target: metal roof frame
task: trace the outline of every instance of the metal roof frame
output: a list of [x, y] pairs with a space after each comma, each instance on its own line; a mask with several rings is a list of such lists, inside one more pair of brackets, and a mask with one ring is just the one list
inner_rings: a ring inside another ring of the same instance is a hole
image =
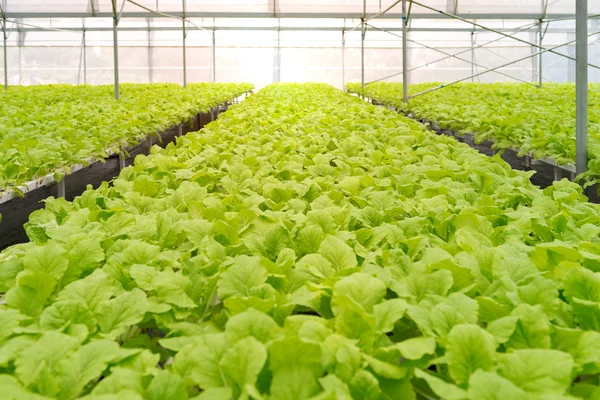
[[[288, 13], [258, 12], [214, 12], [186, 11], [184, 17], [191, 18], [293, 18], [299, 19], [306, 18], [324, 18], [333, 19], [337, 18], [356, 19], [364, 18], [362, 13]], [[455, 16], [466, 19], [489, 20], [526, 20], [531, 19], [538, 20], [575, 19], [575, 15], [560, 13], [553, 14], [533, 13], [510, 13], [506, 14], [488, 13], [456, 13]], [[113, 18], [113, 12], [96, 12], [15, 12], [9, 12], [5, 13], [6, 18], [91, 18], [95, 17], [102, 18]], [[120, 17], [125, 18], [162, 18], [162, 16], [148, 11], [140, 11], [130, 12], [124, 11]], [[440, 13], [414, 13], [410, 15], [410, 19], [446, 19], [447, 17]], [[388, 13], [379, 15], [374, 14], [365, 14], [367, 19], [375, 16], [379, 19], [402, 19], [402, 13]], [[184, 16], [184, 12], [169, 12], [170, 15], [180, 18]]]

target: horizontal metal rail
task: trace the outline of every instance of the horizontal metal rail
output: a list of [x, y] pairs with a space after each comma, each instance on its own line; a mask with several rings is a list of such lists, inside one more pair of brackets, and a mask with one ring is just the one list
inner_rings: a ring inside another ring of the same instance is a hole
[[[467, 19], [478, 20], [496, 20], [500, 19], [509, 20], [531, 20], [558, 21], [564, 19], [575, 19], [574, 15], [570, 13], [555, 13], [544, 16], [540, 13], [457, 13], [456, 16]], [[89, 12], [6, 12], [6, 18], [113, 18], [113, 12]], [[186, 17], [195, 18], [273, 18], [273, 12], [236, 12], [186, 11]], [[277, 18], [318, 18], [333, 19], [337, 18], [358, 19], [364, 17], [362, 12], [281, 12], [277, 14]], [[410, 19], [444, 19], [435, 9], [436, 13], [426, 12], [417, 13], [412, 11]], [[122, 18], [154, 18], [159, 16], [149, 12], [123, 12]], [[377, 17], [381, 19], [402, 19], [402, 13], [387, 13]], [[180, 11], [170, 13], [180, 18], [184, 15]], [[366, 15], [367, 19], [377, 13]], [[597, 18], [591, 14], [590, 19]]]

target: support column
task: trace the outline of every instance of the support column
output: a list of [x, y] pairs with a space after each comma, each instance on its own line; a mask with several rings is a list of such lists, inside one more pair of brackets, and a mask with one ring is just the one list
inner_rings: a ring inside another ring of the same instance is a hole
[[3, 58], [4, 66], [4, 89], [6, 90], [8, 87], [8, 80], [7, 59], [7, 41], [6, 24], [6, 20], [7, 19], [3, 18], [2, 26], [3, 44], [3, 48], [4, 60]]
[[[538, 51], [536, 46], [530, 46], [530, 54], [532, 55], [531, 60], [531, 71], [532, 73], [531, 82], [537, 82], [539, 73], [538, 68], [538, 59], [541, 55], [534, 56]], [[530, 32], [529, 36], [529, 40], [533, 43], [537, 43], [539, 39], [537, 32]]]
[[280, 60], [280, 31], [279, 26], [280, 24], [278, 20], [277, 39], [277, 46], [276, 46], [274, 55], [273, 60], [273, 83], [281, 82], [280, 81], [280, 69], [281, 65]]
[[361, 87], [364, 88], [365, 84], [365, 50], [364, 45], [366, 29], [365, 20], [363, 17], [361, 20]]
[[186, 36], [185, 19], [183, 19], [182, 22], [182, 28], [183, 36], [182, 40], [183, 46], [182, 48], [183, 52], [183, 87], [186, 88], [187, 84], [187, 74], [186, 45]]
[[83, 33], [83, 68], [84, 84], [87, 84], [87, 51], [86, 36], [86, 32], [84, 28]]
[[[538, 57], [538, 84], [540, 88], [542, 87], [543, 83], [543, 54], [539, 54]], [[540, 47], [543, 47], [543, 37], [542, 24], [542, 20], [540, 20], [538, 24], [538, 39], [539, 43], [538, 43]]]
[[186, 4], [185, 0], [182, 0], [183, 13], [182, 24], [182, 37], [183, 65], [183, 87], [186, 88], [187, 84], [187, 77], [186, 46], [186, 25], [185, 27], [186, 19], [185, 21], [186, 15], [185, 16], [186, 8]]
[[212, 65], [211, 66], [212, 82], [216, 82], [216, 38], [215, 31], [213, 28], [212, 35], [212, 54], [211, 61]]
[[473, 75], [475, 75], [475, 51], [474, 47], [475, 43], [474, 35], [474, 31], [472, 31], [471, 34], [471, 73], [472, 77], [471, 78], [471, 82], [474, 82], [474, 78]]
[[403, 88], [403, 103], [407, 103], [408, 99], [408, 67], [407, 30], [407, 15], [406, 0], [402, 0], [402, 66]]
[[19, 80], [18, 85], [22, 85], [22, 55], [21, 53], [24, 42], [23, 32], [20, 29], [20, 25], [18, 24], [16, 25], [17, 31], [17, 39], [18, 61], [18, 72]]
[[[346, 31], [342, 30], [342, 47], [341, 51], [342, 67], [342, 90], [345, 91], [345, 32]], [[344, 30], [345, 28], [345, 23], [344, 25]]]
[[116, 0], [112, 0], [113, 12], [113, 40], [114, 74], [114, 95], [116, 100], [119, 100], [120, 96], [119, 79], [119, 74], [118, 51], [118, 31], [117, 27], [118, 23], [118, 17], [116, 7]]
[[588, 34], [588, 25], [587, 21], [588, 7], [588, 0], [576, 0], [576, 103], [576, 172], [578, 175], [587, 171], [588, 151]]
[[151, 25], [150, 18], [147, 18], [147, 37], [148, 45], [147, 54], [148, 70], [148, 74], [149, 82], [153, 84], [153, 57], [152, 38]]
[[80, 51], [80, 58], [78, 68], [77, 81], [77, 85], [80, 85], [81, 83], [81, 76], [83, 64], [83, 57], [84, 51], [83, 49], [84, 45], [83, 40], [83, 36], [82, 34], [82, 39]]

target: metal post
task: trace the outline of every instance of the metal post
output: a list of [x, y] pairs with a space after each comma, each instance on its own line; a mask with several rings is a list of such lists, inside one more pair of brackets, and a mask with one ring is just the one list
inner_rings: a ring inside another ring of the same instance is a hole
[[22, 85], [22, 56], [21, 58], [22, 45], [24, 41], [23, 34], [20, 29], [20, 27], [17, 23], [17, 36], [18, 62], [18, 74], [19, 80], [18, 85]]
[[365, 84], [365, 50], [364, 45], [366, 30], [366, 6], [367, 0], [363, 0], [363, 12], [361, 20], [361, 87], [364, 88]]
[[363, 17], [361, 20], [361, 87], [364, 88], [365, 84], [365, 50], [364, 46], [366, 26], [365, 25], [365, 20]]
[[60, 198], [65, 198], [66, 192], [66, 175], [61, 181], [57, 183], [57, 197]]
[[577, 176], [587, 170], [588, 150], [588, 25], [587, 21], [588, 5], [588, 0], [576, 0], [576, 170]]
[[84, 84], [87, 84], [87, 53], [86, 36], [86, 32], [84, 29], [83, 34], [83, 68]]
[[153, 57], [152, 42], [152, 38], [151, 25], [150, 18], [147, 18], [147, 30], [148, 34], [147, 36], [148, 46], [147, 55], [149, 82], [153, 84]]
[[185, 20], [182, 20], [183, 30], [183, 86], [185, 89], [187, 85], [187, 81], [186, 52], [186, 39], [185, 24]]
[[182, 49], [183, 53], [183, 86], [185, 89], [187, 85], [187, 81], [186, 50], [186, 29], [185, 22], [186, 24], [185, 15], [185, 8], [186, 3], [185, 0], [182, 0], [183, 14], [182, 23], [183, 45]]
[[407, 17], [406, 0], [402, 0], [402, 58], [403, 96], [403, 103], [407, 103], [408, 99], [408, 66], [407, 35]]
[[216, 44], [215, 31], [213, 28], [212, 35], [212, 64], [211, 68], [212, 76], [212, 82], [216, 82]]
[[276, 37], [277, 43], [274, 54], [273, 59], [273, 83], [281, 82], [280, 81], [281, 77], [280, 70], [281, 66], [280, 59], [280, 35], [279, 22], [278, 20], [277, 39]]
[[346, 91], [345, 90], [345, 32], [346, 31], [342, 30], [342, 47], [341, 51], [342, 63], [342, 90]]
[[[119, 83], [119, 74], [118, 51], [118, 32], [117, 28], [118, 22], [116, 12], [113, 17], [113, 41], [114, 63], [114, 95], [116, 100], [119, 100], [120, 96]], [[113, 6], [115, 1], [113, 0]]]
[[[542, 61], [543, 55], [539, 53], [538, 60], [538, 84], [540, 88], [542, 87], [543, 83], [543, 59]], [[542, 24], [542, 20], [540, 20], [538, 24], [538, 34], [539, 46], [543, 48], [543, 37]]]
[[[474, 36], [474, 31], [472, 31], [471, 34], [471, 75], [474, 75], [475, 73], [475, 51], [474, 47], [475, 43]], [[472, 82], [474, 82], [474, 78], [472, 76], [471, 81]]]
[[83, 40], [83, 36], [82, 34], [82, 39], [80, 53], [80, 58], [78, 68], [77, 81], [77, 85], [80, 85], [80, 81], [82, 69], [83, 61], [84, 49], [83, 51], [84, 44]]
[[6, 90], [8, 87], [8, 80], [7, 59], [7, 42], [6, 24], [6, 20], [4, 17], [2, 27], [3, 40], [4, 68], [4, 89]]
[[[536, 56], [531, 58], [531, 81], [529, 82], [537, 82], [539, 74], [538, 69], [539, 64], [538, 62], [538, 58], [542, 56], [540, 55]], [[539, 39], [537, 33], [538, 32], [530, 32], [529, 36], [531, 41], [537, 43]], [[535, 54], [537, 53], [536, 48], [537, 47], [531, 46], [530, 47], [530, 52], [531, 54]]]

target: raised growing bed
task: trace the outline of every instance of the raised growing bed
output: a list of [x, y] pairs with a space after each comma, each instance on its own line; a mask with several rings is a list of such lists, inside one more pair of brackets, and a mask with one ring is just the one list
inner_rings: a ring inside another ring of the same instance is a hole
[[3, 192], [0, 198], [0, 214], [2, 218], [0, 225], [0, 250], [11, 245], [27, 241], [24, 225], [32, 212], [44, 206], [43, 200], [51, 196], [60, 197], [71, 200], [85, 191], [88, 185], [96, 188], [104, 181], [108, 181], [119, 175], [121, 169], [132, 164], [138, 154], [148, 154], [150, 146], [157, 145], [164, 148], [170, 143], [175, 141], [177, 136], [201, 129], [220, 113], [227, 110], [228, 104], [226, 104], [214, 109], [214, 114], [208, 113], [199, 113], [188, 123], [173, 126], [158, 134], [141, 139], [135, 147], [126, 149], [129, 157], [122, 157], [116, 154], [102, 161], [98, 160], [92, 162], [87, 166], [80, 165], [72, 168], [72, 172], [64, 177], [60, 183], [56, 182], [52, 174], [29, 182], [21, 189], [25, 192], [23, 198], [15, 193]]

